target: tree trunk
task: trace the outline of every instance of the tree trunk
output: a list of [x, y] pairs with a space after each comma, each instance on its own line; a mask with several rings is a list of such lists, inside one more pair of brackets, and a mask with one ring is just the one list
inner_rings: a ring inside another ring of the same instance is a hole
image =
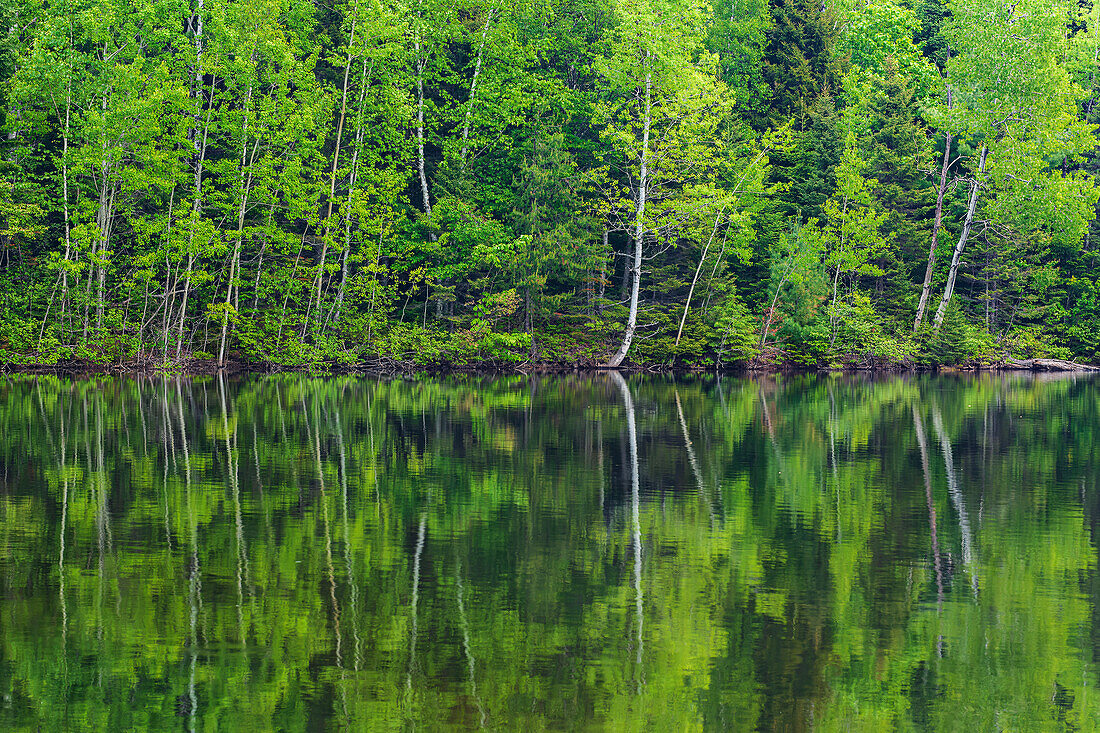
[[646, 63], [645, 98], [642, 145], [640, 157], [640, 167], [639, 184], [637, 193], [634, 234], [634, 251], [629, 312], [627, 325], [622, 342], [617, 352], [608, 363], [609, 367], [619, 367], [626, 357], [636, 331], [642, 263], [643, 243], [645, 232], [644, 216], [647, 199], [648, 173], [648, 146], [651, 126], [652, 104], [652, 85], [651, 52], [647, 52]]
[[[203, 170], [212, 106], [212, 102], [208, 107], [200, 141], [198, 126], [192, 128], [189, 132], [193, 148], [194, 181], [191, 224], [188, 239], [188, 261], [177, 331], [176, 358], [180, 358], [182, 351], [182, 341], [195, 256], [193, 250], [195, 226], [201, 214], [202, 206], [202, 186]], [[203, 34], [202, 12], [204, 0], [197, 0], [194, 22], [195, 66], [195, 117], [196, 121], [200, 118], [203, 104], [203, 75], [202, 62], [203, 48], [202, 44]], [[210, 88], [214, 89], [214, 78]]]
[[487, 15], [482, 34], [470, 87], [465, 113], [462, 135], [461, 162], [465, 167], [468, 151], [468, 139], [473, 105], [475, 98], [477, 83], [481, 68], [487, 35], [495, 9], [490, 9]]
[[980, 155], [980, 160], [978, 172], [971, 185], [970, 198], [967, 212], [960, 238], [955, 248], [944, 293], [936, 313], [934, 324], [934, 331], [938, 334], [949, 302], [953, 294], [960, 259], [968, 238], [976, 208], [980, 179], [984, 173], [987, 158], [988, 148], [983, 144]]
[[[348, 190], [349, 200], [358, 183], [359, 161], [359, 155], [362, 148], [364, 135], [363, 110], [368, 79], [367, 68], [367, 60], [364, 56], [356, 121], [355, 143], [353, 147]], [[348, 207], [344, 214], [344, 249], [341, 261], [341, 277], [337, 297], [330, 315], [330, 322], [336, 325], [339, 321], [346, 294], [349, 271], [349, 258], [351, 246], [351, 228], [352, 212]]]
[[178, 270], [174, 281], [172, 274], [171, 251], [172, 233], [171, 235], [176, 186], [172, 186], [167, 216], [167, 223], [165, 237], [165, 265], [166, 269], [161, 317], [162, 361], [166, 360], [172, 320], [171, 316], [174, 309], [174, 300], [175, 290], [178, 284]]
[[[426, 59], [421, 58], [421, 42], [418, 34], [414, 42], [414, 49], [416, 54], [417, 86], [417, 126], [416, 131], [418, 163], [418, 175], [420, 186], [424, 213], [431, 217], [431, 207], [428, 181], [426, 176], [425, 147], [424, 104], [423, 74], [426, 63]], [[435, 234], [429, 233], [431, 241], [435, 241]]]
[[[942, 220], [943, 203], [947, 186], [947, 177], [950, 166], [950, 155], [952, 147], [953, 137], [949, 131], [945, 139], [945, 151], [941, 168], [941, 174], [937, 192], [937, 197], [933, 231], [930, 245], [926, 270], [913, 328], [913, 333], [917, 332], [923, 319], [931, 291], [939, 232]], [[952, 108], [952, 96], [950, 87], [948, 87], [948, 109]]]
[[782, 288], [790, 276], [793, 272], [798, 261], [802, 257], [802, 252], [800, 251], [793, 255], [790, 263], [777, 286], [772, 299], [771, 304], [767, 311], [767, 315], [762, 330], [758, 346], [758, 350], [762, 352], [766, 344], [768, 332], [771, 326], [778, 298]]
[[66, 103], [64, 125], [62, 139], [62, 185], [64, 238], [65, 244], [64, 263], [62, 267], [62, 297], [60, 307], [59, 321], [61, 325], [61, 339], [64, 343], [65, 324], [64, 324], [68, 306], [69, 287], [68, 282], [68, 265], [71, 254], [71, 233], [69, 202], [68, 161], [68, 150], [70, 133], [72, 97], [71, 93], [72, 81], [72, 64], [70, 59], [68, 71], [66, 91]]
[[706, 245], [703, 251], [692, 280], [686, 300], [675, 343], [676, 347], [679, 344], [694, 291], [700, 272], [716, 233], [724, 209], [722, 209], [715, 221], [714, 227]]
[[349, 32], [348, 48], [343, 78], [341, 106], [330, 174], [330, 188], [325, 221], [325, 227], [322, 238], [322, 249], [316, 277], [315, 288], [317, 322], [319, 332], [322, 325], [322, 284], [331, 228], [331, 220], [333, 205], [335, 197], [336, 177], [347, 108], [347, 99], [350, 70], [353, 57], [354, 35], [358, 12], [358, 2], [353, 8], [352, 23]]
[[[607, 272], [607, 263], [609, 255], [609, 232], [605, 226], [602, 235], [602, 248], [600, 256], [600, 262], [598, 292], [597, 298], [601, 301], [605, 298], [609, 276]], [[602, 303], [595, 308], [596, 313], [602, 314], [603, 308]]]
[[[248, 115], [252, 94], [252, 86], [250, 82], [245, 102], [245, 115], [242, 124], [242, 152], [239, 173], [242, 195], [238, 210], [237, 234], [230, 260], [230, 267], [223, 312], [218, 361], [219, 368], [223, 368], [228, 332], [229, 309], [233, 301], [234, 283], [236, 279], [243, 239], [243, 229], [252, 180], [251, 167], [254, 162], [259, 142], [258, 138], [253, 148], [252, 160], [249, 160], [247, 151]], [[246, 165], [250, 171], [246, 176]]]
[[[100, 165], [99, 199], [97, 209], [96, 222], [98, 229], [97, 261], [95, 262], [97, 271], [96, 306], [96, 331], [101, 334], [103, 318], [103, 305], [105, 286], [105, 266], [104, 262], [109, 241], [109, 228], [112, 213], [110, 209], [113, 196], [110, 187], [111, 166], [108, 160], [108, 149], [106, 135], [102, 141], [102, 157]], [[101, 102], [101, 114], [105, 121], [108, 105], [108, 90], [104, 90]], [[107, 57], [107, 48], [104, 44], [104, 61]]]

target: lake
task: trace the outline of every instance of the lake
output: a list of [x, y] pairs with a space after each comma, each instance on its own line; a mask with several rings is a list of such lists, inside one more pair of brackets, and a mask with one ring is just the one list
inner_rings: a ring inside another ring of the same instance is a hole
[[1100, 381], [1083, 377], [939, 376], [628, 377], [599, 375], [375, 379], [286, 375], [227, 378], [3, 377], [0, 397], [0, 730], [318, 730], [437, 729], [738, 730], [1091, 730], [1100, 725]]

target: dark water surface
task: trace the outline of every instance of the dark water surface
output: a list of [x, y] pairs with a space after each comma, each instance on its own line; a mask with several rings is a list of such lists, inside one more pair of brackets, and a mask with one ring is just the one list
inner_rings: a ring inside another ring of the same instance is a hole
[[6, 377], [0, 387], [0, 730], [304, 730], [455, 729], [780, 730], [1096, 730], [1100, 725], [1100, 381], [1011, 377], [629, 379], [594, 377], [400, 379], [264, 377], [237, 380]]

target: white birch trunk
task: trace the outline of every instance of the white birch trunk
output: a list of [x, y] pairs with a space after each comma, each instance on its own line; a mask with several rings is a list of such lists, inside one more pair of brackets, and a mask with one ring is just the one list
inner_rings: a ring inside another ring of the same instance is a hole
[[[188, 261], [184, 283], [184, 289], [178, 323], [176, 350], [176, 359], [180, 358], [182, 351], [182, 340], [187, 311], [187, 306], [195, 257], [193, 252], [194, 236], [194, 229], [202, 209], [202, 184], [204, 160], [210, 117], [210, 109], [208, 109], [200, 140], [198, 127], [192, 128], [191, 133], [195, 168], [193, 190], [192, 219], [188, 240]], [[195, 120], [201, 117], [203, 77], [202, 63], [203, 47], [203, 29], [202, 16], [204, 0], [197, 0], [194, 33], [195, 55], [196, 60], [194, 81], [196, 99]]]
[[934, 323], [934, 331], [938, 333], [943, 321], [948, 304], [953, 294], [961, 255], [965, 247], [971, 228], [976, 207], [981, 176], [984, 174], [988, 151], [987, 147], [983, 144], [980, 155], [980, 161], [977, 175], [972, 183], [968, 208], [962, 231], [954, 252], [944, 293], [936, 313]]
[[342, 135], [346, 117], [348, 88], [351, 65], [353, 58], [353, 51], [356, 25], [358, 13], [358, 2], [353, 8], [353, 16], [349, 34], [348, 48], [343, 76], [341, 106], [330, 174], [330, 186], [325, 223], [325, 227], [322, 238], [322, 249], [317, 271], [314, 296], [316, 301], [317, 324], [319, 329], [322, 324], [322, 285], [331, 228], [331, 219], [335, 194], [337, 169], [342, 143]]
[[[251, 165], [254, 161], [259, 144], [259, 138], [255, 143], [250, 161], [247, 150], [248, 116], [253, 89], [250, 82], [245, 103], [246, 112], [242, 125], [242, 151], [239, 172], [239, 179], [242, 190], [241, 199], [238, 210], [237, 234], [230, 260], [230, 268], [225, 299], [220, 340], [218, 362], [219, 368], [223, 367], [228, 331], [228, 312], [233, 300], [234, 284], [237, 273], [243, 241], [243, 229], [252, 180]], [[250, 170], [246, 176], [246, 167]]]
[[65, 248], [64, 261], [62, 268], [62, 294], [60, 320], [62, 331], [62, 340], [64, 340], [64, 323], [67, 311], [69, 290], [68, 281], [68, 265], [71, 255], [71, 231], [69, 201], [68, 164], [68, 150], [70, 133], [72, 97], [71, 93], [72, 81], [72, 65], [70, 60], [67, 79], [65, 118], [62, 139], [62, 171], [63, 217]]
[[713, 230], [703, 251], [699, 262], [695, 270], [686, 300], [675, 343], [678, 347], [689, 310], [690, 304], [699, 275], [717, 231], [724, 209], [722, 209], [716, 218]]
[[491, 9], [487, 14], [477, 55], [466, 106], [462, 136], [461, 161], [464, 167], [468, 153], [468, 142], [472, 111], [472, 107], [476, 97], [477, 83], [482, 65], [483, 55], [489, 28], [496, 9]]
[[924, 316], [931, 290], [936, 257], [935, 253], [938, 243], [938, 237], [942, 219], [943, 204], [947, 185], [947, 176], [950, 164], [950, 154], [953, 138], [948, 132], [946, 136], [945, 151], [941, 171], [940, 181], [937, 190], [937, 198], [933, 232], [929, 249], [927, 265], [913, 328], [914, 334], [918, 331]]
[[[945, 151], [941, 168], [941, 174], [937, 192], [937, 199], [933, 231], [929, 251], [927, 265], [913, 328], [913, 333], [917, 332], [923, 319], [931, 291], [935, 260], [935, 253], [938, 243], [938, 237], [942, 219], [943, 203], [947, 186], [947, 177], [950, 166], [950, 155], [953, 139], [952, 133], [948, 132], [945, 139]], [[947, 89], [947, 104], [949, 111], [953, 105], [952, 89], [948, 84]]]
[[648, 191], [648, 148], [651, 125], [652, 105], [652, 70], [651, 66], [652, 52], [646, 52], [646, 68], [643, 136], [640, 157], [640, 166], [639, 185], [637, 190], [634, 235], [634, 251], [629, 312], [627, 325], [622, 342], [617, 352], [608, 363], [609, 367], [619, 367], [626, 357], [636, 331], [641, 277], [643, 242], [645, 233], [644, 216]]
[[[424, 102], [423, 79], [423, 73], [425, 62], [419, 58], [421, 50], [421, 44], [418, 38], [415, 43], [415, 50], [418, 57], [417, 64], [417, 127], [416, 131], [418, 156], [418, 176], [421, 190], [423, 211], [428, 217], [432, 216], [428, 181], [426, 176], [425, 151]], [[429, 234], [431, 241], [435, 240], [434, 234]]]

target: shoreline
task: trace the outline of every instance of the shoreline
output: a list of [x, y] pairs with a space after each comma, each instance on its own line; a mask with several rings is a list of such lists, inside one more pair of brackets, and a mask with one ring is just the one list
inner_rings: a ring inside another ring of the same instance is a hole
[[1008, 360], [1000, 363], [934, 367], [906, 365], [823, 368], [793, 368], [775, 364], [744, 364], [720, 368], [692, 366], [675, 367], [646, 365], [631, 365], [614, 368], [596, 364], [530, 363], [504, 366], [487, 362], [464, 365], [428, 366], [390, 360], [350, 364], [330, 363], [310, 365], [286, 365], [269, 362], [229, 361], [219, 367], [217, 360], [184, 358], [166, 363], [140, 359], [109, 363], [75, 360], [53, 363], [0, 363], [0, 374], [75, 376], [99, 376], [159, 375], [196, 376], [296, 373], [320, 375], [342, 375], [357, 374], [383, 376], [418, 374], [462, 374], [509, 375], [598, 373], [614, 371], [635, 374], [674, 375], [692, 374], [769, 375], [814, 374], [980, 374], [985, 373], [1100, 374], [1100, 366], [1050, 359]]

